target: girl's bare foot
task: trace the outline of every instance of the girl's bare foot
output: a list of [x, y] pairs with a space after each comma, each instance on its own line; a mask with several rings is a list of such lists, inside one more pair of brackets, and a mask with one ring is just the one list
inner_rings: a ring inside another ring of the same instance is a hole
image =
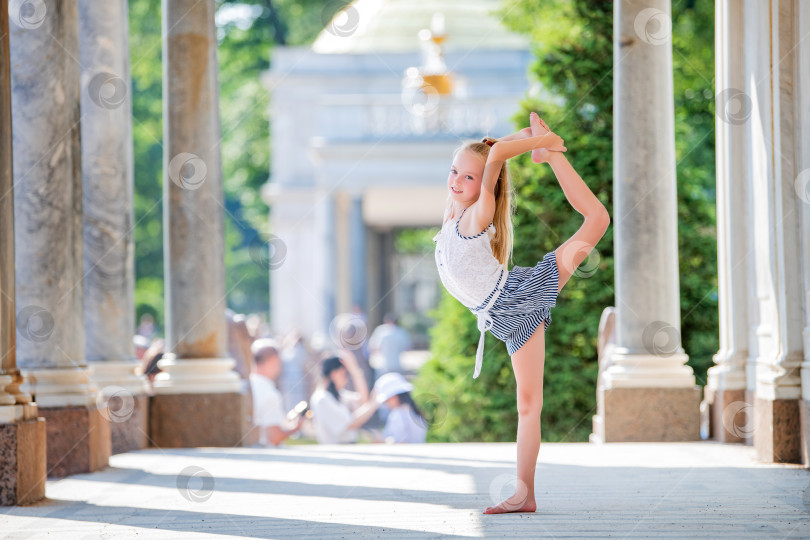
[[[532, 135], [537, 136], [543, 135], [549, 132], [550, 130], [536, 112], [530, 112], [530, 124]], [[541, 155], [542, 148], [536, 148], [532, 150], [532, 161], [535, 163], [540, 163], [544, 161]]]
[[528, 499], [527, 497], [516, 494], [496, 505], [486, 508], [483, 513], [488, 514], [512, 513], [519, 512], [536, 512], [536, 503], [534, 498]]

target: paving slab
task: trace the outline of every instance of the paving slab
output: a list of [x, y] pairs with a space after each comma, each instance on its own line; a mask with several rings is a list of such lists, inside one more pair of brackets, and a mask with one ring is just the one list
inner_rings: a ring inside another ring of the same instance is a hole
[[112, 456], [108, 469], [47, 482], [47, 500], [32, 506], [0, 508], [0, 536], [7, 538], [301, 538], [572, 538], [810, 538], [810, 471], [799, 466], [758, 463], [752, 447], [703, 441], [688, 443], [542, 443], [536, 477], [537, 512], [530, 514], [483, 515], [482, 509], [511, 494], [514, 487], [515, 443], [487, 443], [400, 445], [372, 444], [342, 445], [291, 445], [278, 449], [242, 448], [149, 449]]

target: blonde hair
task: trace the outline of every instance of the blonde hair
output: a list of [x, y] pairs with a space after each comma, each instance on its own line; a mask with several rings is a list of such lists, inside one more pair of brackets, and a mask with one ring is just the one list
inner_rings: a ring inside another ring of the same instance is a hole
[[[512, 214], [513, 210], [511, 185], [509, 179], [507, 162], [504, 162], [499, 174], [494, 190], [495, 202], [495, 210], [493, 221], [496, 231], [495, 236], [489, 241], [494, 257], [506, 267], [512, 258], [513, 240], [513, 233]], [[474, 154], [481, 158], [485, 164], [491, 147], [485, 142], [469, 142], [457, 147], [453, 154], [454, 158], [463, 150]]]

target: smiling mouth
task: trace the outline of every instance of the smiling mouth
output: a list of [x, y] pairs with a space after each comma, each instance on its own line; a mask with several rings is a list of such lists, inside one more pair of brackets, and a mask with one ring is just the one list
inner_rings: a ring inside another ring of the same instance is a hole
[[451, 187], [451, 191], [458, 194], [462, 193], [462, 191], [458, 191]]

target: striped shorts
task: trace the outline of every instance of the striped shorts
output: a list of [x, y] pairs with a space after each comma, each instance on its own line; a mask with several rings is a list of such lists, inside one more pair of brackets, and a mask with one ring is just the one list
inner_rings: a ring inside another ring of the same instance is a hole
[[[525, 344], [540, 324], [544, 322], [546, 330], [551, 322], [550, 308], [555, 306], [558, 293], [559, 275], [554, 251], [550, 251], [533, 267], [513, 266], [504, 285], [503, 290], [489, 311], [493, 324], [489, 329], [491, 333], [506, 344], [508, 353], [512, 355]], [[494, 292], [493, 291], [481, 306], [485, 306]]]

